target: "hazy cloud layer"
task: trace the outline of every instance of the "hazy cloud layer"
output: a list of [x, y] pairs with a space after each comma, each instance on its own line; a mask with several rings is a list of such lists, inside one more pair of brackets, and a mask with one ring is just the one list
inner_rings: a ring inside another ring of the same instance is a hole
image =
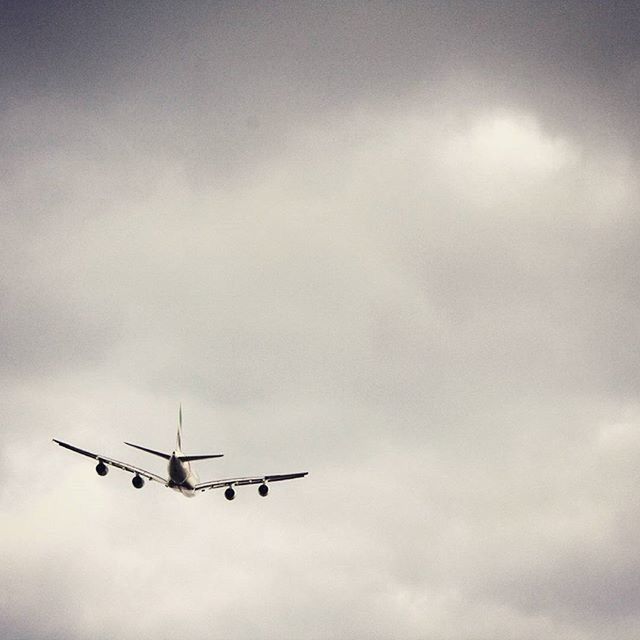
[[[99, 5], [4, 3], [2, 25], [0, 333], [4, 436], [0, 459], [4, 471], [0, 630], [15, 638], [153, 637], [304, 638], [562, 639], [634, 638], [640, 617], [637, 469], [640, 462], [638, 220], [638, 12], [628, 3], [431, 3]], [[185, 439], [188, 452], [225, 452], [225, 458], [198, 466], [202, 477], [309, 469], [308, 479], [275, 487], [266, 501], [248, 487], [231, 504], [213, 492], [189, 502], [155, 485], [134, 492], [125, 473], [98, 478], [90, 462], [51, 445], [54, 436], [163, 473], [162, 464], [119, 444], [124, 439], [161, 449], [171, 447], [178, 402], [185, 405]]]

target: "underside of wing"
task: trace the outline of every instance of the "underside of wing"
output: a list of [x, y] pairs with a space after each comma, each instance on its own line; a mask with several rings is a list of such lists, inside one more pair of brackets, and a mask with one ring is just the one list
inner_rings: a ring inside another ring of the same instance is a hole
[[[65, 448], [85, 456], [92, 458], [105, 465], [111, 466], [137, 475], [141, 477], [149, 480], [158, 482], [166, 486], [168, 484], [168, 480], [154, 473], [132, 465], [109, 458], [105, 456], [81, 449], [72, 445], [53, 439], [54, 442]], [[106, 468], [102, 474], [97, 468], [99, 475], [106, 475]]]
[[195, 491], [203, 491], [209, 489], [214, 489], [255, 484], [266, 484], [272, 482], [301, 478], [309, 474], [307, 472], [301, 472], [297, 473], [244, 477], [239, 477], [222, 479], [204, 482], [195, 486]]

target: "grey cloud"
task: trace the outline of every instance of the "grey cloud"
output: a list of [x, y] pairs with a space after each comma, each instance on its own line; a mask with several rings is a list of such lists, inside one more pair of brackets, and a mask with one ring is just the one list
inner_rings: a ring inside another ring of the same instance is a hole
[[57, 11], [36, 6], [12, 10], [6, 24], [7, 66], [20, 70], [5, 83], [22, 95], [65, 95], [102, 113], [112, 106], [136, 126], [135, 137], [154, 146], [154, 153], [181, 155], [193, 179], [206, 180], [210, 172], [239, 174], [254, 157], [269, 158], [287, 132], [285, 122], [308, 122], [327, 112], [364, 101], [392, 102], [417, 86], [427, 90], [428, 100], [451, 94], [453, 77], [463, 90], [473, 85], [477, 100], [534, 107], [550, 123], [562, 129], [578, 128], [581, 135], [626, 139], [634, 123], [636, 52], [633, 45], [638, 15], [630, 6], [593, 3], [484, 3], [433, 3], [428, 6], [384, 3], [319, 8], [313, 5], [193, 5], [180, 9], [171, 4], [99, 5], [82, 10], [67, 4]]

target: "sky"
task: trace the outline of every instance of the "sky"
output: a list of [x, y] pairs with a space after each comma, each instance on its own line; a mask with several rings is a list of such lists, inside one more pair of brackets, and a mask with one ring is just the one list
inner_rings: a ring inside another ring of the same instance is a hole
[[[7, 2], [0, 2], [0, 397], [2, 433], [0, 448], [0, 636], [18, 640], [173, 638], [352, 640], [635, 640], [640, 622], [640, 499], [636, 493], [640, 461], [640, 201], [639, 174], [640, 10], [633, 2], [220, 2]], [[125, 446], [123, 441], [171, 450], [182, 402], [186, 453], [225, 453], [225, 458], [197, 463], [201, 478], [310, 471], [308, 478], [274, 485], [266, 500], [252, 487], [239, 488], [233, 503], [214, 490], [189, 500], [156, 484], [137, 491], [117, 468], [101, 479], [90, 460], [53, 445], [52, 437], [164, 474], [163, 461]]]

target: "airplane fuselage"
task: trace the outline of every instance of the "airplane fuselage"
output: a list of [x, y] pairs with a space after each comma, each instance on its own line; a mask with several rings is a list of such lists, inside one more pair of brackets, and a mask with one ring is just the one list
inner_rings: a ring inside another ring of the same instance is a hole
[[195, 487], [199, 480], [198, 475], [192, 470], [190, 462], [181, 460], [179, 456], [183, 453], [178, 450], [173, 452], [169, 459], [168, 466], [169, 481], [168, 486], [173, 489], [181, 493], [187, 497], [195, 497]]

